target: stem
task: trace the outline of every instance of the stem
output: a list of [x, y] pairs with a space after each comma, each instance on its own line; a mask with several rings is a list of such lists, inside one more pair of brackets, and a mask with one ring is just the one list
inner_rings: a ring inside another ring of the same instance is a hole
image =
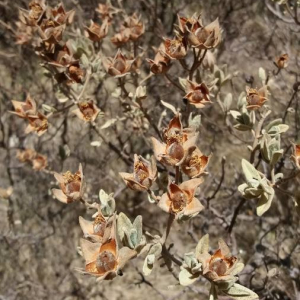
[[169, 75], [166, 73], [164, 75], [167, 80], [173, 85], [185, 93], [185, 91], [181, 86], [171, 79]]
[[193, 75], [196, 70], [200, 67], [204, 59], [207, 52], [207, 49], [205, 49], [203, 54], [200, 60], [199, 59], [199, 58], [201, 51], [199, 50], [198, 56], [194, 55], [194, 62], [191, 68], [189, 75], [189, 80], [192, 80], [193, 79]]
[[91, 78], [92, 73], [90, 72], [92, 71], [88, 70], [87, 73], [85, 82], [81, 91], [78, 97], [77, 98], [77, 102], [79, 101], [84, 94], [89, 82]]
[[273, 186], [275, 183], [275, 168], [272, 164], [271, 169], [271, 180]]
[[151, 73], [143, 79], [140, 83], [139, 85], [141, 85], [146, 81], [151, 78], [154, 74], [155, 73]]
[[110, 149], [120, 156], [125, 163], [129, 166], [131, 166], [132, 162], [130, 158], [119, 149], [116, 146], [106, 139], [106, 138], [100, 131], [99, 132], [95, 126], [95, 124], [92, 124], [92, 128], [103, 141], [108, 145]]
[[123, 92], [126, 98], [127, 97], [128, 97], [129, 94], [125, 87], [125, 83], [123, 79], [122, 81], [122, 78], [118, 78], [119, 83], [120, 87]]
[[175, 168], [175, 184], [178, 185], [179, 184], [180, 176], [180, 168], [181, 167], [177, 166]]
[[294, 98], [295, 98], [296, 94], [297, 94], [297, 90], [295, 90], [292, 95], [290, 101], [289, 101], [284, 113], [282, 120], [284, 120], [281, 122], [285, 123], [286, 118], [288, 111], [288, 110], [292, 103]]
[[155, 194], [152, 190], [148, 189], [147, 192], [151, 198], [155, 200], [157, 204], [159, 202], [160, 198], [160, 197], [155, 195]]
[[143, 113], [145, 117], [149, 122], [157, 134], [160, 139], [162, 139], [162, 137], [160, 131], [156, 125], [153, 121], [148, 113], [144, 108], [142, 102], [141, 98], [140, 100], [139, 98], [137, 101], [139, 105], [141, 110]]
[[[164, 246], [169, 235], [170, 231], [170, 230], [175, 219], [175, 215], [170, 213], [169, 216], [167, 226], [163, 236], [161, 240], [162, 245]], [[179, 184], [181, 172], [180, 173], [180, 168], [181, 167], [177, 166], [175, 168], [175, 184]]]
[[166, 230], [163, 235], [161, 239], [161, 244], [164, 245], [165, 245], [166, 242], [170, 232], [170, 230], [175, 219], [175, 215], [170, 213], [168, 219]]
[[245, 198], [240, 198], [240, 201], [234, 212], [233, 216], [228, 229], [228, 233], [231, 234], [232, 231], [236, 221], [236, 219], [238, 215], [240, 210], [244, 204], [245, 204], [246, 200]]
[[206, 199], [207, 203], [207, 208], [209, 208], [210, 200], [214, 199], [217, 194], [219, 191], [221, 187], [225, 177], [225, 168], [226, 158], [225, 155], [222, 159], [222, 172], [220, 180], [218, 185], [216, 189], [212, 195], [213, 196], [211, 196]]
[[[259, 139], [261, 130], [264, 122], [267, 117], [271, 112], [272, 111], [267, 111], [262, 117], [258, 124], [257, 125], [255, 132], [254, 140], [250, 157], [250, 163], [253, 164], [255, 159], [255, 152], [256, 154]], [[241, 209], [245, 203], [246, 201], [246, 199], [241, 197], [240, 200], [240, 201], [234, 212], [228, 229], [228, 233], [231, 234], [232, 231], [236, 221], [238, 215]]]
[[272, 111], [268, 111], [265, 115], [263, 115], [256, 128], [255, 132], [254, 141], [252, 146], [252, 150], [250, 158], [250, 163], [253, 164], [255, 159], [255, 156], [257, 149], [259, 139], [261, 130], [264, 122], [267, 117], [271, 112]]

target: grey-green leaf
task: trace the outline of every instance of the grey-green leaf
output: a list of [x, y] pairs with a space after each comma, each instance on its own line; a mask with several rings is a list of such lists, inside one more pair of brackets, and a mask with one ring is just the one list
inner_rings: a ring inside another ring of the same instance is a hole
[[226, 291], [222, 291], [226, 294], [234, 299], [243, 300], [251, 300], [258, 299], [258, 295], [249, 289], [239, 284], [235, 283], [231, 288]]

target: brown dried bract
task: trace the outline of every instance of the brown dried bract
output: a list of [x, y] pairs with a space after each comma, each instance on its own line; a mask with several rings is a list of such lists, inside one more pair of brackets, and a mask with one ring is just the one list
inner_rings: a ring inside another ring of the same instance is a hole
[[300, 145], [298, 144], [293, 144], [293, 155], [291, 157], [292, 160], [295, 164], [298, 169], [300, 169]]
[[188, 40], [189, 44], [196, 48], [203, 49], [209, 49], [214, 48], [220, 43], [221, 39], [221, 28], [220, 28], [218, 19], [217, 19], [205, 27], [203, 27], [200, 21], [196, 22], [192, 22], [190, 26], [188, 22], [185, 27], [189, 34], [188, 35]]
[[200, 176], [200, 175], [205, 173], [205, 170], [209, 162], [210, 156], [206, 156], [201, 152], [199, 148], [196, 147], [192, 148], [194, 147], [190, 148], [186, 157], [181, 166], [182, 171], [191, 178], [194, 178]]
[[289, 60], [288, 54], [284, 54], [280, 55], [280, 56], [276, 58], [275, 65], [280, 69], [286, 68], [288, 63], [288, 58]]
[[11, 111], [11, 113], [15, 114], [21, 118], [27, 118], [28, 115], [35, 115], [37, 112], [37, 106], [35, 100], [31, 98], [29, 94], [28, 93], [25, 102], [22, 102], [13, 100], [11, 101], [15, 110], [16, 111]]
[[185, 43], [184, 39], [179, 38], [173, 39], [167, 39], [166, 37], [164, 45], [165, 47], [165, 53], [172, 59], [181, 59], [185, 57], [187, 53], [187, 46]]
[[236, 257], [231, 255], [228, 247], [225, 242], [221, 239], [219, 242], [219, 248], [212, 256], [208, 253], [204, 253], [200, 254], [197, 258], [202, 265], [202, 273], [204, 277], [211, 281], [216, 283], [236, 281], [234, 276], [243, 269], [243, 264], [239, 263]]
[[91, 23], [89, 27], [86, 27], [86, 33], [89, 39], [95, 42], [99, 42], [100, 41], [107, 35], [108, 31], [108, 21], [106, 18], [101, 25], [98, 24], [91, 21]]
[[157, 176], [157, 170], [155, 160], [153, 156], [151, 162], [148, 161], [141, 156], [138, 156], [136, 153], [134, 156], [134, 169], [133, 173], [129, 173], [121, 172], [119, 173], [122, 178], [128, 187], [133, 190], [140, 191], [149, 190], [149, 189], [154, 181], [156, 180]]
[[204, 108], [206, 104], [211, 103], [209, 95], [209, 90], [207, 86], [203, 83], [198, 84], [189, 80], [187, 81], [186, 90], [187, 94], [184, 97], [188, 102], [198, 108]]
[[31, 115], [26, 117], [29, 123], [30, 124], [26, 127], [25, 132], [27, 134], [31, 132], [36, 132], [38, 136], [40, 136], [44, 134], [47, 131], [48, 127], [48, 120], [46, 116], [39, 112], [38, 111], [37, 115]]
[[105, 69], [108, 74], [115, 77], [116, 78], [122, 77], [128, 74], [131, 70], [134, 60], [130, 60], [126, 58], [126, 56], [122, 54], [120, 48], [114, 58], [111, 57], [107, 57], [103, 59], [103, 65]]
[[105, 229], [104, 236], [101, 242], [93, 243], [83, 239], [81, 239], [81, 248], [85, 262], [85, 269], [82, 273], [91, 275], [97, 277], [98, 281], [106, 280], [110, 280], [117, 276], [119, 270], [123, 268], [126, 263], [137, 254], [136, 251], [129, 249], [131, 248], [125, 247], [119, 249], [116, 238], [116, 226], [115, 215], [109, 221]]
[[75, 201], [79, 201], [82, 197], [83, 193], [83, 176], [82, 167], [80, 163], [79, 168], [79, 170], [75, 173], [74, 174], [69, 171], [65, 173], [61, 174], [57, 173], [54, 173], [54, 177], [55, 177], [59, 184], [61, 189], [53, 189], [53, 195], [60, 201], [64, 203], [70, 203]]
[[16, 157], [22, 162], [26, 162], [31, 163], [34, 170], [39, 171], [44, 170], [47, 166], [48, 165], [46, 156], [39, 153], [31, 149], [26, 149], [24, 150], [19, 150], [17, 153]]
[[247, 104], [247, 109], [253, 110], [258, 109], [263, 106], [266, 101], [268, 101], [267, 96], [267, 86], [264, 86], [258, 90], [251, 88], [246, 89], [247, 94], [246, 98], [248, 105]]
[[179, 185], [172, 183], [168, 186], [168, 192], [162, 195], [158, 205], [161, 209], [169, 213], [174, 214], [178, 218], [183, 216], [189, 218], [196, 215], [205, 208], [203, 206], [198, 199], [194, 197], [195, 191], [198, 186], [204, 181], [200, 178], [196, 178], [184, 182]]
[[77, 115], [77, 117], [86, 122], [94, 122], [98, 115], [100, 111], [100, 109], [96, 106], [92, 100], [88, 100], [90, 101], [86, 101], [79, 103], [78, 104], [78, 108], [71, 112]]
[[181, 120], [179, 115], [176, 115], [170, 122], [168, 128], [164, 130], [164, 143], [160, 142], [156, 138], [152, 137], [153, 148], [156, 159], [161, 162], [168, 165], [177, 166], [181, 164], [186, 156], [188, 152], [189, 148], [194, 146], [197, 139], [198, 135], [195, 131], [189, 128], [182, 129], [182, 125]]
[[146, 60], [149, 62], [150, 66], [150, 71], [155, 74], [163, 74], [167, 72], [170, 69], [171, 65], [171, 60], [169, 56], [165, 53], [165, 48], [164, 43], [162, 43], [156, 53], [154, 60], [148, 59]]

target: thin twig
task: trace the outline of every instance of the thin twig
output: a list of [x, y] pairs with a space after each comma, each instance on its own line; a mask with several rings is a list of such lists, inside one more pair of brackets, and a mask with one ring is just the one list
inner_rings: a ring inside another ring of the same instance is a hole
[[166, 72], [164, 75], [165, 77], [169, 82], [180, 90], [184, 92], [185, 94], [185, 91], [181, 86], [171, 79], [171, 78]]

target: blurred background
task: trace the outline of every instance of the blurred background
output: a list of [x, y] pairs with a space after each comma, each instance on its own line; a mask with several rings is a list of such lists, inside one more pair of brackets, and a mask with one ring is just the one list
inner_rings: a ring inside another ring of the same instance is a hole
[[[98, 299], [208, 299], [208, 284], [202, 280], [187, 288], [181, 287], [171, 273], [158, 265], [148, 278], [141, 274], [143, 259], [138, 257], [126, 266], [123, 276], [100, 284], [93, 278], [80, 275], [73, 269], [84, 266], [83, 258], [76, 252], [82, 234], [77, 217], [91, 218], [91, 214], [81, 203], [63, 204], [52, 197], [51, 189], [58, 186], [52, 174], [32, 170], [31, 166], [21, 163], [16, 157], [18, 149], [30, 148], [48, 157], [48, 169], [58, 172], [75, 171], [82, 162], [86, 183], [86, 195], [90, 201], [97, 201], [100, 188], [109, 193], [115, 193], [117, 208], [133, 218], [139, 214], [143, 216], [144, 229], [153, 234], [161, 234], [166, 225], [167, 215], [148, 202], [146, 194], [135, 192], [126, 188], [118, 172], [132, 172], [132, 167], [97, 136], [91, 127], [65, 111], [51, 119], [49, 131], [41, 137], [24, 134], [25, 122], [8, 112], [13, 110], [11, 100], [24, 101], [28, 92], [38, 103], [60, 108], [62, 104], [57, 101], [57, 85], [41, 65], [30, 40], [20, 45], [20, 31], [24, 35], [25, 26], [18, 24], [19, 8], [27, 9], [29, 1], [0, 0], [0, 7], [0, 239], [0, 300], [53, 299], [57, 300]], [[172, 37], [178, 15], [189, 16], [200, 12], [206, 24], [218, 18], [223, 31], [221, 44], [213, 53], [216, 68], [206, 70], [205, 77], [211, 81], [218, 76], [216, 70], [221, 70], [227, 81], [209, 109], [193, 110], [194, 115], [201, 114], [199, 147], [206, 155], [213, 153], [208, 169], [209, 173], [198, 197], [207, 208], [191, 221], [183, 224], [175, 224], [170, 235], [171, 252], [179, 258], [194, 249], [199, 238], [206, 233], [210, 234], [213, 248], [217, 247], [217, 239], [222, 237], [229, 242], [234, 254], [241, 258], [247, 266], [240, 276], [240, 282], [260, 295], [261, 299], [299, 299], [300, 281], [300, 236], [299, 217], [294, 201], [300, 198], [299, 181], [293, 180], [282, 188], [290, 193], [278, 192], [270, 210], [260, 219], [255, 212], [255, 201], [247, 201], [237, 218], [234, 228], [229, 228], [233, 215], [241, 199], [236, 187], [243, 182], [240, 159], [250, 157], [246, 145], [252, 143], [252, 133], [236, 131], [232, 126], [233, 120], [225, 115], [223, 102], [228, 92], [233, 94], [231, 109], [235, 109], [239, 95], [245, 91], [246, 86], [261, 87], [259, 68], [263, 68], [267, 73], [276, 69], [273, 62], [285, 52], [289, 57], [289, 66], [269, 80], [271, 119], [284, 118], [290, 129], [283, 137], [284, 158], [279, 165], [281, 172], [287, 174], [294, 168], [290, 161], [291, 143], [299, 141], [299, 95], [289, 103], [300, 79], [300, 26], [296, 1], [244, 0], [212, 0], [208, 1], [190, 0], [156, 0], [111, 1], [112, 5], [123, 8], [129, 16], [136, 11], [147, 28], [139, 43], [141, 57], [140, 78], [146, 78], [150, 71], [145, 58], [154, 58], [153, 46], [158, 47], [164, 37]], [[114, 118], [112, 125], [102, 131], [109, 141], [119, 147], [130, 158], [135, 153], [145, 156], [152, 154], [150, 137], [158, 135], [145, 119], [131, 112], [126, 101], [121, 103], [116, 95], [118, 82], [101, 71], [87, 92], [104, 114], [97, 120], [99, 127]], [[161, 105], [161, 99], [184, 110], [183, 95], [162, 77], [154, 76], [143, 83], [147, 86], [148, 96], [144, 103], [155, 124], [167, 125], [173, 114]], [[66, 33], [75, 40], [92, 18], [96, 22], [100, 18], [95, 10], [101, 1], [93, 0], [79, 1], [63, 0], [64, 8], [76, 10], [75, 20]], [[104, 56], [114, 56], [117, 50], [109, 40], [119, 23], [113, 25], [102, 46]], [[184, 77], [181, 65], [175, 63], [169, 72], [171, 78]], [[167, 182], [166, 176], [161, 173], [158, 190]], [[48, 5], [55, 6], [59, 2], [48, 0]], [[277, 276], [271, 276], [269, 271], [275, 268]], [[223, 184], [215, 194], [221, 179]], [[13, 190], [12, 195], [7, 190], [10, 186]], [[90, 144], [96, 141], [100, 142], [95, 146]]]

